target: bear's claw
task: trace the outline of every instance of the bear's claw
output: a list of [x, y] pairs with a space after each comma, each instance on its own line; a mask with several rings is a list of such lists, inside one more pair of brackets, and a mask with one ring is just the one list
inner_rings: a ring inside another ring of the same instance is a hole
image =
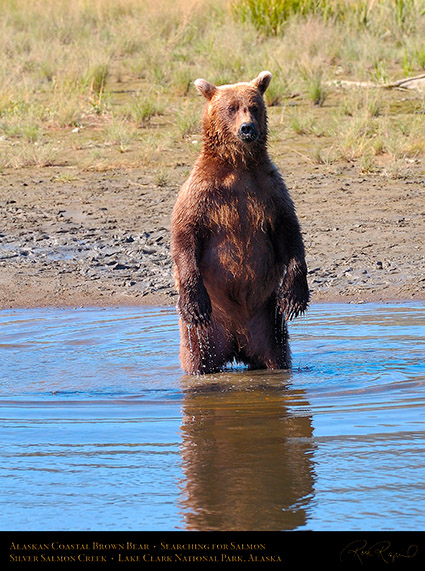
[[289, 304], [286, 299], [283, 307], [283, 311], [285, 314], [286, 320], [289, 321], [296, 318], [304, 313], [307, 309], [308, 303], [300, 300], [296, 301], [289, 301]]
[[287, 321], [291, 320], [304, 313], [307, 309], [310, 295], [306, 276], [306, 272], [288, 272], [286, 275], [282, 285], [278, 292], [278, 305], [282, 313], [284, 313]]
[[197, 291], [194, 291], [180, 294], [177, 305], [178, 312], [182, 319], [188, 324], [197, 327], [204, 327], [209, 324], [212, 310], [211, 306], [211, 302], [208, 294], [204, 286]]

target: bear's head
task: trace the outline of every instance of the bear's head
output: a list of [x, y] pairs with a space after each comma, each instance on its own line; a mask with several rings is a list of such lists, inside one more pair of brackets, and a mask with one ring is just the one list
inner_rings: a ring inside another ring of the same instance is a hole
[[207, 103], [203, 119], [204, 150], [225, 160], [229, 160], [234, 163], [241, 161], [246, 163], [252, 160], [259, 159], [261, 154], [265, 152], [267, 140], [267, 115], [263, 95], [269, 84], [272, 76], [270, 72], [264, 70], [251, 82], [217, 86], [203, 79], [197, 79], [194, 84], [198, 90], [206, 99]]

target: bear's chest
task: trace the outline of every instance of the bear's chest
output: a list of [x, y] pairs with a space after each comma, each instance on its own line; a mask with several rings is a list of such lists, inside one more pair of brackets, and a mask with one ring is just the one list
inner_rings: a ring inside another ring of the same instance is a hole
[[259, 197], [247, 194], [232, 196], [232, 200], [217, 202], [209, 212], [208, 226], [209, 230], [204, 245], [201, 265], [204, 272], [208, 273], [209, 278], [217, 282], [231, 284], [251, 283], [257, 280], [263, 281], [270, 270], [275, 264], [276, 253], [273, 243], [274, 211], [271, 205]]
[[274, 226], [274, 210], [272, 204], [261, 197], [248, 193], [234, 193], [227, 195], [226, 200], [220, 199], [212, 201], [208, 216], [208, 225], [211, 237], [222, 235], [243, 242], [247, 242], [251, 239], [258, 233], [269, 234]]

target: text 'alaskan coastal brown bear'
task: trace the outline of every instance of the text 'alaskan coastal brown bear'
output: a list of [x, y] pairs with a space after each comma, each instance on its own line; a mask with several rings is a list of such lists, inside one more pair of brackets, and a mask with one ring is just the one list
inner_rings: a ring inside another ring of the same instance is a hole
[[219, 371], [229, 362], [235, 360], [252, 368], [286, 369], [290, 367], [290, 353], [288, 344], [287, 321], [305, 311], [309, 302], [304, 246], [294, 206], [281, 175], [267, 154], [267, 116], [263, 95], [271, 80], [271, 72], [264, 71], [251, 82], [216, 86], [203, 79], [195, 80], [195, 86], [207, 101], [203, 119], [203, 149], [189, 177], [180, 190], [172, 215], [171, 246], [179, 298], [177, 306], [180, 317], [181, 348], [180, 357], [183, 370], [191, 374]]

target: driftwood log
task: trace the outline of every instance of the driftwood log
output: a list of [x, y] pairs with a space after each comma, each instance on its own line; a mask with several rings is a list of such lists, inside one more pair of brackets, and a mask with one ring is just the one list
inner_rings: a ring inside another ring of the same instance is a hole
[[425, 73], [417, 76], [405, 78], [394, 82], [380, 85], [369, 81], [360, 81], [338, 80], [334, 80], [328, 84], [345, 88], [374, 88], [397, 89], [405, 90], [408, 89], [414, 89], [425, 90]]

